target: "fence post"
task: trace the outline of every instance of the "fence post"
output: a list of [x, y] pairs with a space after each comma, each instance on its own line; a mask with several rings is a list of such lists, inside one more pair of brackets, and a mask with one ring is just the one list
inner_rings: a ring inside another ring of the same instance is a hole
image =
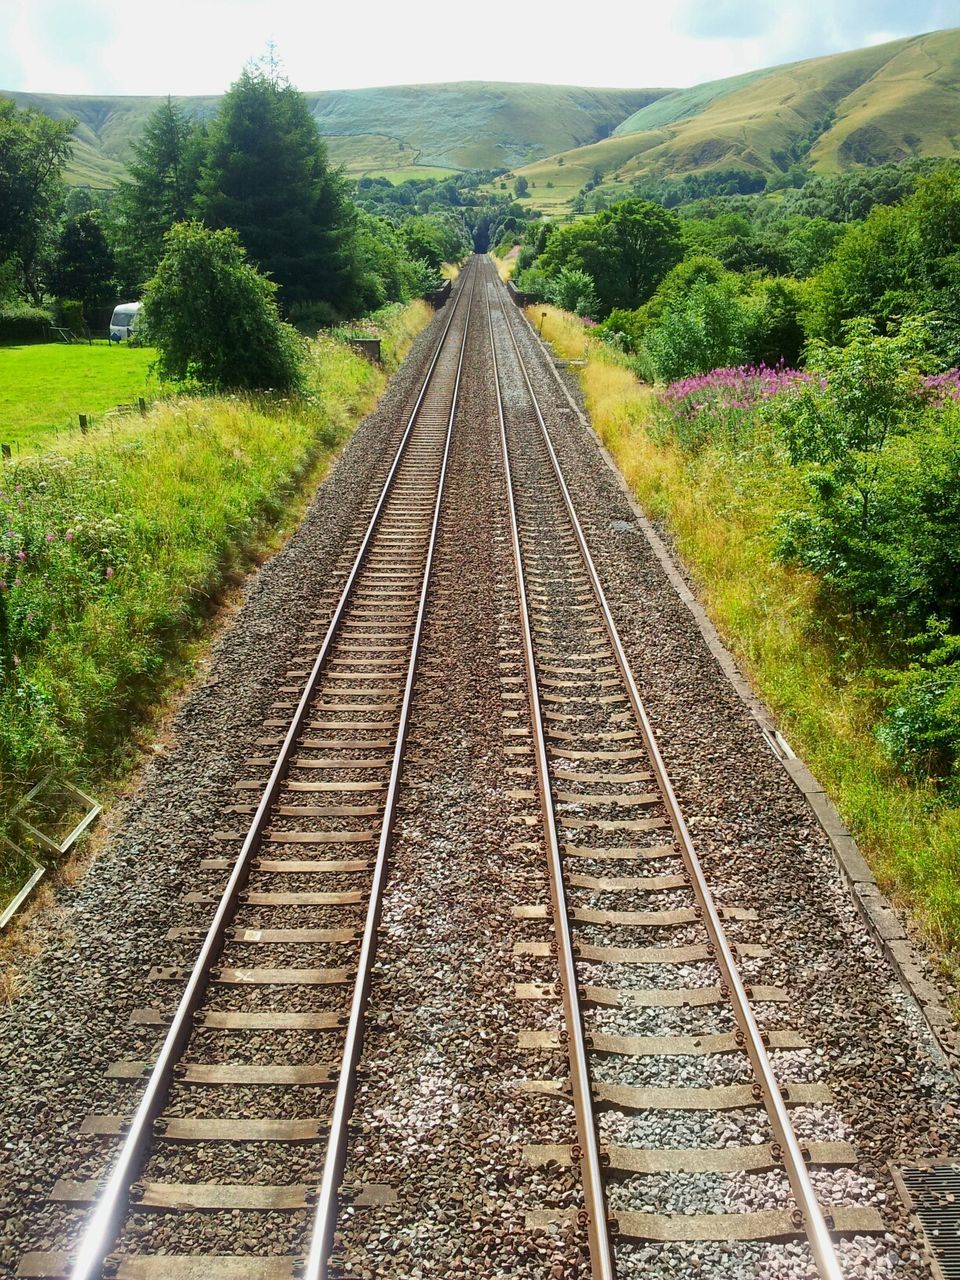
[[0, 455], [4, 460], [8, 460], [12, 458], [12, 450], [10, 444], [3, 443], [0, 447]]
[[139, 409], [141, 416], [146, 416], [146, 403], [144, 397], [138, 397], [138, 403]]
[[86, 434], [88, 430], [88, 416], [82, 413], [77, 416], [79, 416], [79, 424], [81, 433]]

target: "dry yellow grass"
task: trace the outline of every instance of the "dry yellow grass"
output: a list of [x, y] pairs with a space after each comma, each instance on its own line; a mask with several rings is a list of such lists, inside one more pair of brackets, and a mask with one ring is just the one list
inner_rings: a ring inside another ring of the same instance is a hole
[[515, 271], [517, 258], [519, 254], [519, 246], [514, 246], [501, 257], [497, 252], [490, 255], [500, 278], [505, 283], [511, 279]]

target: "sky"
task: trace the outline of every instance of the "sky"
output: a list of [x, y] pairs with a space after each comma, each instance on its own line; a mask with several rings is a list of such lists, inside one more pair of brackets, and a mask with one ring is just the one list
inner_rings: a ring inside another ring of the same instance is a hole
[[0, 0], [0, 89], [69, 94], [218, 94], [273, 41], [288, 78], [304, 91], [454, 80], [494, 80], [639, 88], [689, 85], [775, 64], [878, 43], [906, 35], [960, 25], [960, 0], [655, 0], [603, 0], [603, 4], [490, 0], [461, 9], [447, 0], [179, 0]]

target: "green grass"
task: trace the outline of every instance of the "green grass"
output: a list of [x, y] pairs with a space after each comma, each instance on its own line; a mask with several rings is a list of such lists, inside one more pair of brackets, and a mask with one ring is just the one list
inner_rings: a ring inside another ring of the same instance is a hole
[[78, 429], [78, 413], [85, 413], [95, 419], [117, 405], [157, 395], [157, 386], [148, 369], [155, 355], [152, 349], [103, 344], [42, 344], [0, 347], [0, 441], [22, 450], [48, 446], [56, 432]]
[[942, 804], [932, 786], [910, 785], [893, 771], [873, 734], [880, 692], [873, 671], [884, 664], [884, 654], [851, 622], [825, 614], [814, 576], [782, 566], [773, 558], [770, 531], [788, 496], [792, 473], [757, 451], [733, 455], [716, 445], [689, 456], [651, 428], [654, 390], [642, 384], [572, 316], [539, 305], [528, 312], [537, 325], [545, 309], [544, 334], [565, 358], [589, 357], [579, 373], [592, 422], [632, 490], [650, 517], [664, 522], [695, 579], [700, 600], [792, 744], [831, 795], [887, 894], [911, 911], [931, 941], [943, 951], [954, 969], [960, 967], [960, 810]]
[[[60, 438], [55, 449], [5, 464], [0, 472], [0, 522], [6, 534], [0, 566], [0, 815], [49, 769], [101, 798], [135, 755], [136, 735], [174, 680], [184, 676], [196, 640], [223, 593], [275, 541], [360, 418], [372, 408], [413, 338], [433, 314], [423, 302], [390, 309], [377, 318], [385, 364], [377, 368], [345, 345], [324, 337], [313, 344], [308, 397], [167, 397], [146, 414], [118, 418], [110, 431]], [[10, 890], [10, 872], [0, 857], [0, 889]]]

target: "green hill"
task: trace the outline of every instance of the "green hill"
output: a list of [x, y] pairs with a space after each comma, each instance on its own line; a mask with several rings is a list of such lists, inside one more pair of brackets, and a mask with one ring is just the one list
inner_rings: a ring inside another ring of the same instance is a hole
[[[620, 90], [541, 85], [465, 82], [457, 83], [307, 93], [306, 97], [320, 130], [327, 138], [332, 158], [353, 175], [402, 175], [424, 171], [438, 173], [469, 168], [502, 168], [528, 163], [552, 152], [578, 147], [608, 135], [626, 118], [669, 91], [665, 90]], [[57, 118], [77, 118], [75, 155], [67, 177], [76, 184], [103, 187], [116, 185], [133, 142], [162, 98], [45, 95], [14, 92], [6, 94], [22, 106], [31, 105]], [[178, 98], [188, 111], [206, 117], [216, 111], [217, 97]]]
[[603, 176], [603, 191], [610, 196], [625, 193], [638, 178], [677, 178], [689, 173], [742, 169], [773, 177], [798, 160], [825, 174], [919, 156], [955, 155], [960, 149], [960, 28], [903, 39], [870, 48], [785, 65], [662, 95], [623, 121], [610, 138], [533, 163], [520, 170], [532, 185], [530, 201], [548, 211], [561, 211], [598, 169]]

